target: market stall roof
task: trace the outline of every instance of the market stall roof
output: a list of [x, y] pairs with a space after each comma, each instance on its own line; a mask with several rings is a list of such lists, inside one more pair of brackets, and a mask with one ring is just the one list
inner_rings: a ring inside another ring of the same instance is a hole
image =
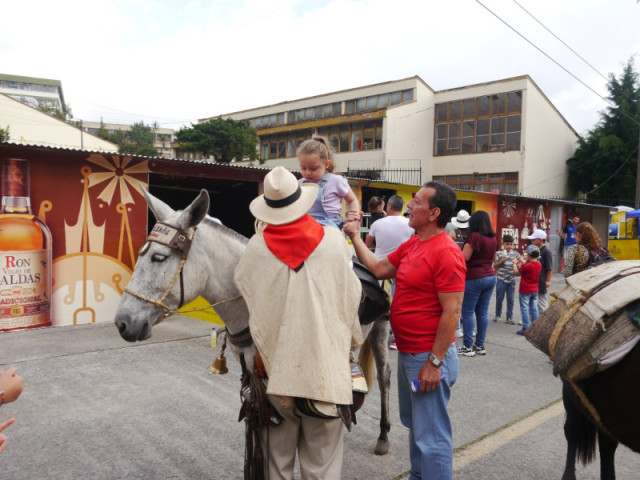
[[637, 210], [634, 210], [626, 212], [626, 217], [629, 218], [640, 218], [640, 209], [635, 209]]

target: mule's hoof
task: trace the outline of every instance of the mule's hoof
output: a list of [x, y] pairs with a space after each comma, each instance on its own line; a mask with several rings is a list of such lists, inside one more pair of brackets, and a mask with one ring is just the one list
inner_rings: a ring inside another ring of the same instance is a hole
[[383, 440], [378, 440], [378, 441], [374, 450], [375, 455], [385, 455], [388, 453], [389, 449], [389, 441]]

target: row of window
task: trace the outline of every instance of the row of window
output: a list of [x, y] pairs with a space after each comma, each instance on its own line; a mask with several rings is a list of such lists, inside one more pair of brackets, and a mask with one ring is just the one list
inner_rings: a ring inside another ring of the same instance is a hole
[[0, 88], [14, 89], [19, 90], [34, 91], [52, 93], [57, 94], [59, 87], [51, 85], [46, 85], [24, 82], [20, 82], [4, 80], [0, 80]]
[[518, 186], [518, 172], [501, 172], [497, 173], [479, 173], [456, 175], [434, 176], [432, 180], [442, 182], [447, 184], [453, 188], [461, 190], [470, 190], [488, 192], [496, 191], [507, 194], [516, 194]]
[[[319, 128], [314, 132], [327, 138], [334, 149], [339, 153], [363, 151], [382, 148], [382, 119], [369, 121], [349, 123], [335, 126]], [[296, 156], [297, 149], [304, 140], [312, 137], [314, 130], [308, 129], [303, 129], [284, 133], [264, 136], [260, 136], [260, 156], [264, 159], [286, 158]]]
[[[293, 124], [327, 118], [335, 117], [343, 115], [342, 106], [342, 102], [336, 102], [294, 110], [283, 112], [252, 118], [247, 121], [256, 129], [270, 128], [287, 124]], [[405, 90], [364, 97], [356, 99], [345, 101], [345, 105], [344, 114], [349, 115], [358, 113], [369, 112], [408, 102], [413, 101], [414, 97], [414, 93], [413, 89]]]
[[522, 91], [517, 91], [499, 94], [489, 95], [444, 103], [436, 105], [435, 117], [435, 139], [434, 152], [436, 156], [487, 152], [519, 150], [521, 145], [521, 131]]
[[505, 115], [512, 113], [522, 113], [522, 91], [515, 91], [513, 92], [503, 93], [453, 101], [435, 105], [436, 123], [459, 121], [463, 119]]
[[345, 112], [347, 115], [356, 113], [360, 113], [372, 111], [403, 103], [413, 101], [414, 97], [413, 89], [409, 89], [405, 90], [359, 98], [354, 100], [345, 101]]

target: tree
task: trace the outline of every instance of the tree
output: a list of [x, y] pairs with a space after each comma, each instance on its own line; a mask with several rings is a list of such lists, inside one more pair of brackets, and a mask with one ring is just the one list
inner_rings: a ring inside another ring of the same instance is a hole
[[247, 120], [223, 119], [219, 117], [200, 124], [192, 124], [191, 128], [182, 128], [176, 134], [176, 139], [184, 150], [190, 152], [197, 152], [207, 155], [212, 155], [218, 163], [229, 163], [232, 159], [241, 160], [247, 158], [252, 161], [258, 159], [258, 153], [257, 149], [258, 139], [257, 133]]
[[119, 152], [134, 155], [158, 156], [158, 152], [155, 146], [157, 123], [150, 125], [145, 125], [144, 122], [135, 123], [127, 130], [119, 130], [109, 131], [101, 119], [99, 128], [96, 132], [97, 136], [118, 145]]
[[6, 129], [4, 129], [0, 128], [0, 142], [5, 142], [9, 140], [10, 139], [10, 135], [9, 126], [7, 125]]
[[633, 71], [633, 57], [628, 62], [619, 78], [610, 73], [607, 88], [609, 92], [608, 99], [612, 105], [606, 111], [601, 113], [601, 118], [597, 125], [579, 140], [579, 145], [572, 158], [567, 161], [569, 169], [569, 188], [572, 193], [585, 193], [587, 198], [612, 197], [623, 199], [635, 199], [637, 153], [640, 131], [640, 86], [638, 82], [638, 74]]
[[38, 104], [38, 110], [42, 111], [63, 121], [68, 123], [72, 123], [72, 119], [73, 117], [72, 113], [71, 108], [69, 104], [63, 103], [61, 109], [50, 105], [42, 104]]

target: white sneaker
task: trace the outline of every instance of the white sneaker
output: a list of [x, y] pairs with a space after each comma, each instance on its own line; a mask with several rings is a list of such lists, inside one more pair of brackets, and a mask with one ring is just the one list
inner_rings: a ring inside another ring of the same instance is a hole
[[518, 325], [523, 325], [522, 320], [519, 320], [518, 323]]
[[457, 329], [455, 333], [455, 337], [457, 337], [458, 338], [463, 337], [463, 333], [462, 329]]

